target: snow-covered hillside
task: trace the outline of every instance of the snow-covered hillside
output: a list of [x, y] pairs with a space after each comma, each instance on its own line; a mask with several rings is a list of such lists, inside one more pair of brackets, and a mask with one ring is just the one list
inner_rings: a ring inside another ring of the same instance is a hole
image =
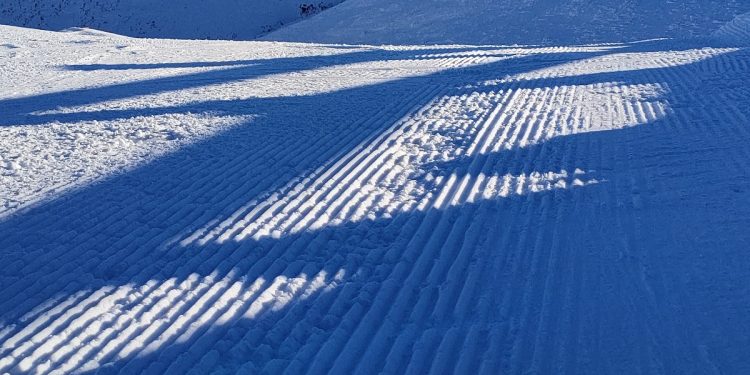
[[[385, 0], [360, 24], [345, 17], [367, 0], [347, 0], [354, 8], [334, 8], [272, 37], [298, 40], [328, 38], [394, 43], [442, 40], [516, 42], [524, 46], [458, 45], [353, 45], [252, 41], [211, 41], [129, 38], [87, 28], [55, 32], [0, 25], [0, 373], [19, 374], [402, 374], [750, 374], [750, 230], [750, 50], [743, 41], [745, 17], [729, 17], [745, 5], [727, 0], [726, 21], [717, 1], [678, 1], [660, 29], [655, 21], [635, 28], [631, 1], [601, 0], [618, 9], [590, 26], [577, 23], [583, 15], [559, 14], [554, 25], [540, 19], [533, 1], [507, 3], [507, 14], [497, 2], [431, 0], [432, 8]], [[658, 29], [682, 38], [586, 45], [533, 46], [539, 36], [581, 41], [644, 36]], [[523, 35], [488, 25], [492, 14]], [[344, 31], [310, 34], [316, 25], [352, 28]]]
[[160, 38], [220, 39], [253, 39], [262, 34], [311, 15], [338, 3], [343, 0], [170, 0], [166, 1], [158, 0], [0, 0], [0, 24], [12, 25], [54, 30], [60, 30], [73, 27], [87, 27], [130, 36]]
[[491, 0], [432, 0], [414, 1], [392, 0], [350, 0], [319, 16], [268, 35], [266, 40], [367, 44], [433, 44], [437, 43], [488, 44], [538, 44], [553, 45], [578, 43], [619, 42], [658, 38], [686, 38], [706, 35], [738, 14], [750, 11], [750, 0], [525, 0], [521, 1]]
[[731, 44], [739, 45], [750, 46], [750, 12], [736, 16], [732, 21], [730, 21], [721, 27], [712, 34], [712, 37], [718, 41]]

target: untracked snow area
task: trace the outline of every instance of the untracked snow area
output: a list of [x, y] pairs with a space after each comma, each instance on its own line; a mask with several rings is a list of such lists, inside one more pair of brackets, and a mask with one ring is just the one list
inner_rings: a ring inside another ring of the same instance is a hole
[[661, 374], [750, 373], [750, 256], [750, 164], [750, 49], [709, 36], [719, 23], [700, 38], [551, 46], [424, 45], [396, 46], [134, 39], [88, 29], [54, 32], [0, 25], [0, 373], [200, 374], [209, 373]]
[[750, 0], [429, 0], [415, 1], [393, 0], [348, 0], [334, 8], [306, 21], [280, 29], [263, 38], [269, 40], [328, 43], [373, 44], [495, 44], [552, 45], [634, 41], [658, 38], [682, 38], [703, 37], [716, 28], [741, 13], [750, 12]]
[[28, 27], [50, 30], [60, 30], [76, 27], [87, 27], [135, 37], [202, 39], [233, 39], [250, 40], [270, 31], [312, 15], [337, 4], [344, 0], [0, 0], [0, 24]]

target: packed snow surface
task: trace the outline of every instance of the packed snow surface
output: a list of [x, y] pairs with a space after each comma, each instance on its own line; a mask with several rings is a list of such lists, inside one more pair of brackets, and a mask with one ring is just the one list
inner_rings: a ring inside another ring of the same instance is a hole
[[575, 46], [355, 46], [277, 42], [226, 42], [133, 39], [86, 29], [60, 33], [0, 26], [0, 291], [0, 373], [246, 373], [669, 374], [750, 374], [750, 256], [750, 50], [705, 38]]

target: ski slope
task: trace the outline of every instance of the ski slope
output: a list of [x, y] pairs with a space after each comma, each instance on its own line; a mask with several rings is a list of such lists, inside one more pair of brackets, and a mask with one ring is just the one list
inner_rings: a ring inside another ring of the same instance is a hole
[[87, 29], [56, 33], [0, 25], [0, 129], [0, 373], [155, 373], [418, 373], [495, 374], [750, 373], [750, 259], [747, 255], [750, 219], [750, 51], [737, 43], [671, 39], [578, 46], [355, 46], [320, 44], [133, 39]]

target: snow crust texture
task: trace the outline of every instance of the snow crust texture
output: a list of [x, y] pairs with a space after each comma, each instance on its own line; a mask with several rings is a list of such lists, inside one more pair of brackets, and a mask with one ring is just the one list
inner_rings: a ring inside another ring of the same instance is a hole
[[155, 374], [252, 373], [621, 374], [750, 373], [750, 260], [746, 250], [750, 240], [750, 50], [696, 40], [546, 47], [442, 46], [380, 47], [261, 42], [223, 42], [131, 39], [85, 29], [60, 33], [0, 26], [0, 82], [0, 111], [0, 373], [151, 373]]

